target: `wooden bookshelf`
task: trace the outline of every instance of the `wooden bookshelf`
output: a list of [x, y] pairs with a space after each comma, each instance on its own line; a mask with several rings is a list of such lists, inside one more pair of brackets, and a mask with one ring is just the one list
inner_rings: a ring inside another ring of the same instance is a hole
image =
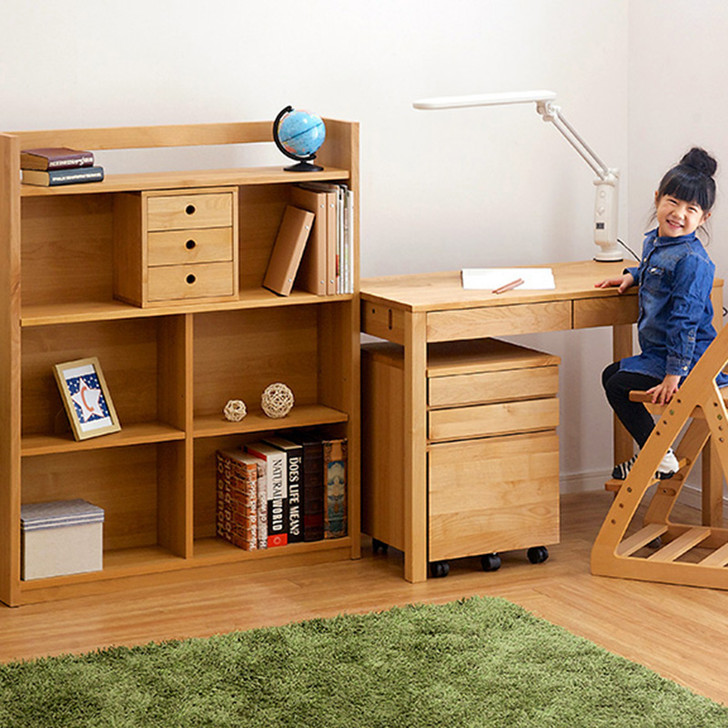
[[[117, 589], [163, 572], [166, 578], [194, 579], [198, 569], [232, 567], [252, 570], [359, 557], [359, 479], [358, 124], [326, 119], [327, 139], [318, 156], [323, 172], [289, 173], [282, 166], [108, 175], [103, 182], [44, 188], [19, 184], [21, 149], [59, 145], [91, 150], [272, 143], [272, 122], [13, 132], [0, 134], [0, 331], [5, 342], [0, 358], [0, 600], [8, 606]], [[274, 432], [289, 433], [315, 426], [331, 437], [348, 437], [348, 537], [247, 553], [215, 537], [215, 450], [235, 446]], [[156, 301], [149, 307], [118, 300], [119, 265], [127, 277], [129, 266], [115, 254], [119, 232], [135, 228], [134, 196], [202, 194], [223, 189], [234, 200], [231, 221], [234, 253], [231, 257], [233, 292], [185, 300]], [[278, 225], [295, 184], [306, 181], [346, 182], [354, 192], [354, 293], [320, 297], [300, 290], [281, 298], [261, 286]], [[104, 569], [98, 572], [22, 582], [20, 510], [23, 503], [83, 498], [104, 508]], [[98, 356], [122, 426], [121, 432], [77, 442], [64, 430], [61, 401], [52, 375], [53, 364], [89, 356]], [[260, 396], [266, 385], [281, 380], [293, 389], [296, 404], [287, 417], [274, 421], [260, 411]], [[249, 413], [239, 424], [225, 421], [221, 411], [227, 399], [244, 399]]]

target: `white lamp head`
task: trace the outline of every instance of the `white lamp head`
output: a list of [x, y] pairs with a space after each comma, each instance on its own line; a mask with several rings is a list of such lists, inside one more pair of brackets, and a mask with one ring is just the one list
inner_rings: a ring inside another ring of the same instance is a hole
[[502, 105], [535, 102], [549, 102], [555, 100], [556, 93], [549, 90], [534, 90], [530, 91], [497, 93], [454, 97], [445, 97], [422, 99], [412, 103], [415, 109], [427, 110], [461, 108], [479, 106]]

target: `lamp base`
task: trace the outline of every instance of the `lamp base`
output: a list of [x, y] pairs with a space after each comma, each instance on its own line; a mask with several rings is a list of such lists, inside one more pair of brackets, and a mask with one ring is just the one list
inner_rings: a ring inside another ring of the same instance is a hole
[[598, 262], [618, 262], [624, 259], [624, 255], [622, 250], [616, 242], [601, 240], [597, 240], [596, 243], [598, 250], [593, 259]]

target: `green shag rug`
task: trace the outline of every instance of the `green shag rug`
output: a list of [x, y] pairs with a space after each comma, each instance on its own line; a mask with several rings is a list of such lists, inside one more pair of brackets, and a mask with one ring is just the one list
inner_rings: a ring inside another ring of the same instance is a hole
[[499, 598], [473, 598], [444, 605], [414, 605], [379, 613], [314, 620], [288, 626], [129, 648], [113, 648], [90, 654], [0, 665], [0, 727], [5, 728], [157, 727], [312, 728], [464, 728], [486, 726], [502, 728], [598, 728], [602, 726], [704, 728], [728, 725], [728, 710], [644, 668], [612, 654]]

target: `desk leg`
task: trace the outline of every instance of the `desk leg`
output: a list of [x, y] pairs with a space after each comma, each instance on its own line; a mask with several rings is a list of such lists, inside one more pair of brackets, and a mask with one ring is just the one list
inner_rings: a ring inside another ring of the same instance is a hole
[[427, 344], [426, 339], [426, 313], [407, 313], [405, 320], [404, 353], [404, 428], [405, 437], [404, 450], [405, 454], [404, 473], [405, 484], [404, 505], [404, 576], [407, 581], [416, 582], [426, 581], [428, 564], [427, 551], [427, 520], [426, 381]]
[[[613, 419], [614, 465], [619, 464], [631, 458], [634, 454], [634, 440], [615, 415]], [[633, 349], [632, 345], [633, 329], [633, 324], [621, 324], [613, 326], [613, 360], [617, 361], [632, 355]]]

